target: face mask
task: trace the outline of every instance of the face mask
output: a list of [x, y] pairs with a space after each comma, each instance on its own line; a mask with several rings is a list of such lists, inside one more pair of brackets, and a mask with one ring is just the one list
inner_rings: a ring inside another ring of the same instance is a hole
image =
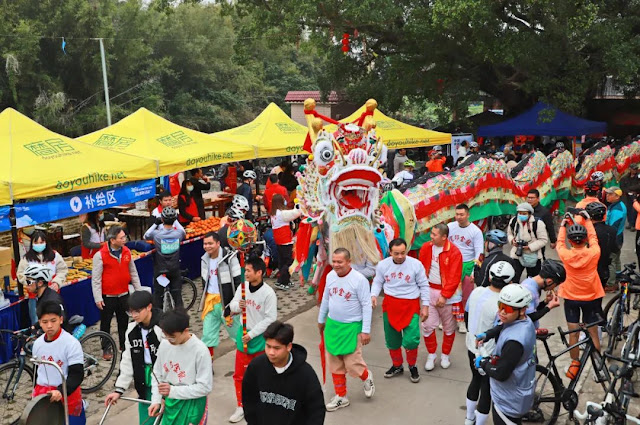
[[42, 243], [40, 244], [34, 244], [33, 243], [32, 248], [35, 252], [39, 253], [43, 252], [46, 248], [46, 243]]
[[524, 222], [526, 222], [528, 219], [528, 215], [526, 215], [518, 214], [518, 220]]
[[104, 215], [103, 213], [98, 216], [99, 220], [99, 221], [103, 221], [105, 216]]
[[187, 186], [187, 192], [189, 192], [189, 193], [193, 191], [193, 186]]

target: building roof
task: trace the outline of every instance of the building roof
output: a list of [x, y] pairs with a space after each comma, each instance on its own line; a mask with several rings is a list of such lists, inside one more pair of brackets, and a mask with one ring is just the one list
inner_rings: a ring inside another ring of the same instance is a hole
[[[322, 102], [321, 91], [289, 91], [285, 98], [285, 102], [290, 103], [303, 103], [306, 99], [311, 98], [318, 102]], [[340, 101], [340, 97], [338, 95], [335, 91], [331, 91], [327, 97], [327, 99], [324, 103], [337, 103]]]

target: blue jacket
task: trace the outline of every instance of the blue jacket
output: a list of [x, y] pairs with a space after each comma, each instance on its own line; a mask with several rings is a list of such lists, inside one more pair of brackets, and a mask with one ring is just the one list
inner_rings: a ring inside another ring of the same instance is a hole
[[623, 202], [617, 201], [609, 206], [606, 219], [606, 224], [612, 226], [616, 231], [618, 244], [622, 247], [624, 229], [627, 215], [627, 211], [626, 207]]

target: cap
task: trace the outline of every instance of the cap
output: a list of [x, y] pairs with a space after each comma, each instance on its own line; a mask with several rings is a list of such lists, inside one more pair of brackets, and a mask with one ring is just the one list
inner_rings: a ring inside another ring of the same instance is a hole
[[618, 187], [616, 186], [612, 186], [606, 189], [605, 188], [605, 192], [609, 194], [617, 194], [618, 196], [622, 196], [623, 194], [622, 190]]
[[526, 203], [522, 203], [517, 206], [517, 211], [520, 212], [527, 212], [531, 214], [534, 214], [534, 210], [532, 206], [528, 203], [524, 202]]

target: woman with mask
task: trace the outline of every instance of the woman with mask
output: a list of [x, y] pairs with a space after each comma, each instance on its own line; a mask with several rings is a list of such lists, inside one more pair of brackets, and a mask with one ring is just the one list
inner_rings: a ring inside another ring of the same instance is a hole
[[[68, 272], [68, 268], [62, 256], [50, 247], [44, 232], [40, 230], [35, 230], [31, 236], [31, 242], [30, 247], [24, 257], [20, 260], [17, 271], [17, 278], [23, 285], [27, 284], [24, 272], [29, 265], [40, 264], [47, 266], [52, 272], [53, 277], [49, 285], [50, 288], [57, 291], [66, 284], [66, 277]], [[37, 296], [30, 293], [28, 302], [30, 318], [33, 324], [37, 323], [36, 306]]]
[[192, 195], [193, 187], [194, 189], [193, 183], [189, 180], [184, 180], [182, 184], [180, 192], [178, 196], [178, 211], [179, 209], [178, 222], [185, 227], [192, 222], [196, 222], [201, 220], [198, 213], [198, 207], [195, 200]]
[[81, 254], [83, 259], [91, 259], [95, 253], [97, 253], [105, 242], [104, 233], [104, 212], [100, 210], [88, 213], [84, 223], [81, 228], [81, 238], [82, 242], [81, 249]]
[[512, 245], [510, 255], [516, 267], [516, 278], [513, 282], [519, 282], [522, 272], [526, 267], [527, 273], [527, 277], [532, 277], [539, 274], [543, 257], [542, 249], [546, 246], [549, 240], [548, 233], [544, 222], [535, 217], [533, 207], [527, 202], [517, 205], [517, 215], [510, 222], [508, 226], [508, 242]]

